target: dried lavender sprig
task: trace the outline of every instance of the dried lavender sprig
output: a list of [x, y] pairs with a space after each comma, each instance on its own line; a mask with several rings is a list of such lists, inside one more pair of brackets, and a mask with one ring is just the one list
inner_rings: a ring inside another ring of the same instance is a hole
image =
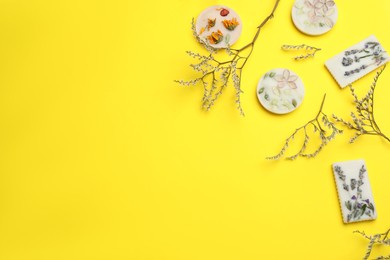
[[[325, 102], [326, 94], [325, 94], [322, 101], [319, 111], [314, 119], [310, 120], [304, 125], [296, 129], [286, 140], [282, 148], [278, 154], [270, 157], [266, 157], [266, 159], [271, 160], [277, 160], [283, 157], [290, 143], [298, 132], [303, 131], [305, 136], [300, 150], [295, 154], [291, 156], [286, 157], [286, 159], [295, 160], [298, 156], [309, 158], [313, 158], [327, 145], [329, 141], [333, 140], [337, 134], [341, 134], [342, 130], [338, 129], [333, 123], [329, 121], [327, 116], [322, 110]], [[312, 153], [305, 153], [310, 138], [307, 132], [307, 127], [311, 125], [314, 129], [314, 132], [318, 134], [320, 138], [321, 142], [320, 146]], [[330, 134], [323, 128], [326, 127], [331, 130]]]
[[372, 83], [369, 90], [365, 96], [360, 99], [358, 98], [352, 85], [349, 86], [352, 95], [354, 99], [354, 101], [356, 112], [351, 112], [351, 122], [345, 120], [333, 114], [333, 119], [347, 127], [355, 131], [355, 135], [350, 139], [350, 143], [355, 143], [356, 139], [363, 135], [376, 135], [380, 136], [389, 142], [390, 140], [381, 130], [375, 120], [374, 113], [374, 92], [377, 85], [378, 79], [385, 69], [387, 65], [384, 65], [376, 74]]
[[[381, 234], [377, 234], [370, 236], [366, 235], [364, 231], [359, 231], [357, 230], [352, 233], [357, 233], [361, 235], [365, 238], [369, 240], [369, 243], [366, 249], [365, 255], [363, 258], [363, 260], [367, 260], [369, 257], [375, 244], [380, 244], [388, 246], [390, 246], [390, 239], [388, 239], [388, 236], [390, 232], [390, 228], [387, 232]], [[384, 259], [390, 259], [389, 256], [381, 256], [374, 259], [380, 260], [379, 259], [383, 260]]]
[[208, 111], [213, 106], [215, 102], [230, 82], [232, 82], [235, 89], [236, 103], [238, 109], [243, 116], [244, 114], [241, 102], [242, 87], [241, 89], [242, 70], [252, 53], [255, 44], [262, 28], [274, 15], [280, 1], [281, 0], [276, 0], [272, 11], [257, 28], [257, 30], [251, 42], [239, 49], [234, 49], [228, 46], [226, 50], [228, 56], [226, 60], [222, 61], [215, 58], [214, 55], [218, 50], [214, 48], [206, 41], [201, 39], [196, 31], [196, 28], [194, 18], [192, 21], [192, 28], [193, 34], [197, 41], [204, 46], [209, 53], [208, 57], [197, 53], [187, 52], [193, 58], [200, 60], [200, 63], [190, 65], [194, 70], [203, 74], [199, 77], [190, 81], [178, 80], [174, 82], [187, 86], [191, 86], [200, 82], [203, 86], [204, 90], [204, 94], [202, 100], [202, 108]]
[[282, 50], [289, 51], [294, 50], [292, 51], [304, 50], [308, 53], [304, 55], [303, 54], [298, 56], [293, 57], [293, 59], [297, 61], [304, 60], [311, 57], [314, 57], [317, 52], [321, 50], [322, 49], [318, 48], [304, 44], [298, 45], [288, 45], [286, 44], [281, 46]]
[[369, 257], [372, 251], [373, 246], [376, 242], [376, 241], [379, 237], [378, 235], [374, 235], [370, 240], [370, 241], [367, 247], [365, 255], [363, 258], [365, 260], [367, 260]]

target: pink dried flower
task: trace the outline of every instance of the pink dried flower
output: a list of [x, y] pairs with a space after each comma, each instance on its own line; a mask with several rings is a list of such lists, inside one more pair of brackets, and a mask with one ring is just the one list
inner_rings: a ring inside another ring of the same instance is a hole
[[282, 88], [287, 85], [288, 86], [292, 89], [296, 89], [297, 87], [296, 83], [294, 82], [299, 78], [295, 75], [290, 75], [290, 71], [288, 70], [284, 70], [282, 75], [277, 75], [276, 74], [275, 79], [278, 83], [278, 88]]

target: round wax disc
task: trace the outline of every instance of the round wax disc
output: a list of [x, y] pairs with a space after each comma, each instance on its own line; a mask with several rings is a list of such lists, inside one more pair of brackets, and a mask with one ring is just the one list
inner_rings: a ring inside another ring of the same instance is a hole
[[236, 12], [230, 8], [221, 5], [210, 7], [203, 11], [198, 17], [196, 21], [196, 31], [200, 38], [209, 43], [212, 47], [217, 48], [225, 48], [234, 44], [238, 39], [241, 34], [242, 30], [242, 23], [240, 18]]
[[257, 96], [262, 106], [267, 110], [273, 113], [280, 114], [285, 114], [294, 111], [302, 103], [304, 95], [304, 86], [302, 80], [292, 71], [288, 69], [278, 68], [269, 71], [265, 73], [259, 81], [257, 89]]
[[293, 6], [292, 11], [292, 18], [293, 22], [297, 29], [306, 34], [315, 36], [316, 35], [320, 35], [325, 33], [332, 29], [336, 22], [338, 17], [338, 12], [336, 4], [333, 0], [296, 0]]

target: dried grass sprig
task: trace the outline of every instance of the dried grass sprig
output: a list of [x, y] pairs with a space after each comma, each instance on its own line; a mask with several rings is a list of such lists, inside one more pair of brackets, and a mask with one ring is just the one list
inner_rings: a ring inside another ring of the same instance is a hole
[[201, 39], [197, 33], [194, 18], [192, 21], [192, 28], [193, 34], [197, 41], [205, 47], [209, 54], [206, 56], [189, 51], [186, 53], [195, 59], [199, 60], [199, 63], [190, 65], [194, 70], [201, 73], [200, 77], [188, 81], [182, 80], [176, 80], [174, 81], [184, 86], [190, 86], [197, 85], [199, 82], [203, 86], [204, 92], [202, 100], [202, 108], [208, 111], [212, 107], [228, 85], [232, 84], [235, 90], [235, 102], [241, 115], [245, 115], [241, 103], [241, 95], [243, 91], [241, 87], [242, 71], [253, 51], [254, 46], [263, 27], [274, 15], [280, 1], [281, 0], [276, 0], [275, 4], [271, 12], [257, 28], [257, 30], [251, 42], [238, 49], [234, 49], [229, 46], [225, 49], [227, 56], [223, 61], [216, 57], [217, 49], [213, 47], [206, 41]]
[[355, 135], [350, 139], [350, 143], [355, 143], [356, 139], [363, 135], [377, 135], [382, 137], [390, 143], [390, 139], [386, 135], [382, 133], [375, 119], [374, 114], [374, 94], [377, 83], [380, 76], [386, 68], [385, 64], [376, 74], [369, 90], [367, 94], [363, 98], [359, 99], [356, 94], [354, 88], [350, 84], [350, 90], [353, 97], [355, 106], [356, 112], [351, 112], [350, 117], [351, 115], [352, 122], [349, 122], [333, 114], [333, 118], [338, 122], [342, 124], [355, 131]]
[[[366, 235], [364, 231], [359, 231], [357, 230], [353, 232], [361, 235], [365, 238], [369, 240], [363, 260], [367, 260], [371, 254], [373, 247], [376, 244], [381, 244], [386, 246], [390, 246], [390, 240], [388, 237], [388, 236], [390, 232], [390, 228], [387, 232], [379, 234], [369, 235], [371, 236]], [[388, 256], [381, 256], [374, 259], [378, 260], [381, 260], [390, 259], [390, 255]]]
[[[341, 134], [342, 130], [338, 129], [332, 122], [330, 122], [326, 114], [322, 110], [325, 102], [326, 94], [325, 94], [322, 101], [319, 111], [314, 119], [310, 120], [304, 125], [296, 129], [286, 140], [284, 145], [281, 150], [277, 155], [270, 157], [266, 157], [266, 159], [273, 160], [277, 160], [283, 157], [286, 151], [290, 144], [294, 139], [296, 134], [303, 131], [304, 135], [304, 140], [300, 149], [297, 153], [291, 156], [286, 157], [286, 159], [295, 160], [298, 156], [309, 158], [314, 158], [329, 142], [335, 138], [337, 134]], [[310, 138], [308, 131], [308, 127], [313, 127], [314, 133], [318, 133], [321, 143], [315, 151], [311, 153], [306, 153], [307, 146], [309, 142]]]
[[282, 50], [289, 51], [299, 51], [301, 50], [306, 52], [306, 54], [304, 55], [302, 54], [298, 56], [293, 57], [293, 59], [297, 61], [304, 60], [311, 57], [314, 57], [317, 52], [321, 50], [322, 49], [318, 48], [304, 44], [300, 44], [302, 45], [282, 45]]

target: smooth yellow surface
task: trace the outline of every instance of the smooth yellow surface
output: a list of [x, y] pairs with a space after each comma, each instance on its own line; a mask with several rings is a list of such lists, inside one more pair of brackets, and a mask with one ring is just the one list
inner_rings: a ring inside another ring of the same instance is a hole
[[[296, 161], [265, 161], [265, 157], [277, 153], [285, 139], [296, 128], [315, 116], [324, 93], [328, 95], [323, 111], [329, 115], [334, 113], [346, 118], [353, 107], [348, 89], [341, 90], [324, 67], [324, 61], [348, 47], [373, 34], [390, 50], [390, 0], [360, 1], [338, 1], [339, 19], [333, 30], [323, 36], [309, 37], [297, 31], [291, 21], [290, 14], [293, 1], [282, 0], [274, 18], [263, 29], [252, 56], [244, 69], [242, 85], [244, 92], [242, 101], [246, 116], [242, 118], [235, 108], [233, 87], [228, 89], [209, 113], [200, 110], [202, 87], [184, 88], [174, 84], [173, 79], [191, 79], [197, 75], [188, 65], [193, 61], [185, 55], [186, 50], [204, 52], [191, 36], [190, 23], [205, 7], [217, 4], [227, 4], [240, 14], [245, 28], [237, 48], [251, 40], [258, 24], [270, 13], [274, 1], [194, 1], [56, 0], [0, 0], [0, 259], [68, 259], [203, 260], [314, 259], [359, 259], [363, 257], [367, 241], [351, 231], [364, 230], [368, 233], [385, 232], [390, 226], [389, 182], [390, 144], [375, 136], [362, 137], [353, 146], [347, 143], [353, 132], [347, 130], [312, 160], [300, 159]], [[331, 168], [333, 162], [360, 158], [366, 160], [379, 218], [371, 222], [343, 225]], [[255, 90], [260, 76], [274, 67], [288, 67], [300, 75], [306, 86], [305, 100], [298, 110], [289, 115], [277, 116], [266, 112], [257, 101]], [[383, 131], [390, 135], [390, 69], [386, 69], [379, 81], [376, 96], [376, 117]], [[293, 54], [280, 51], [280, 45], [303, 43], [323, 48], [315, 58], [304, 62], [293, 62]], [[358, 93], [365, 93], [372, 80], [373, 72], [355, 84]], [[372, 255], [390, 254], [389, 248], [376, 247]]]

